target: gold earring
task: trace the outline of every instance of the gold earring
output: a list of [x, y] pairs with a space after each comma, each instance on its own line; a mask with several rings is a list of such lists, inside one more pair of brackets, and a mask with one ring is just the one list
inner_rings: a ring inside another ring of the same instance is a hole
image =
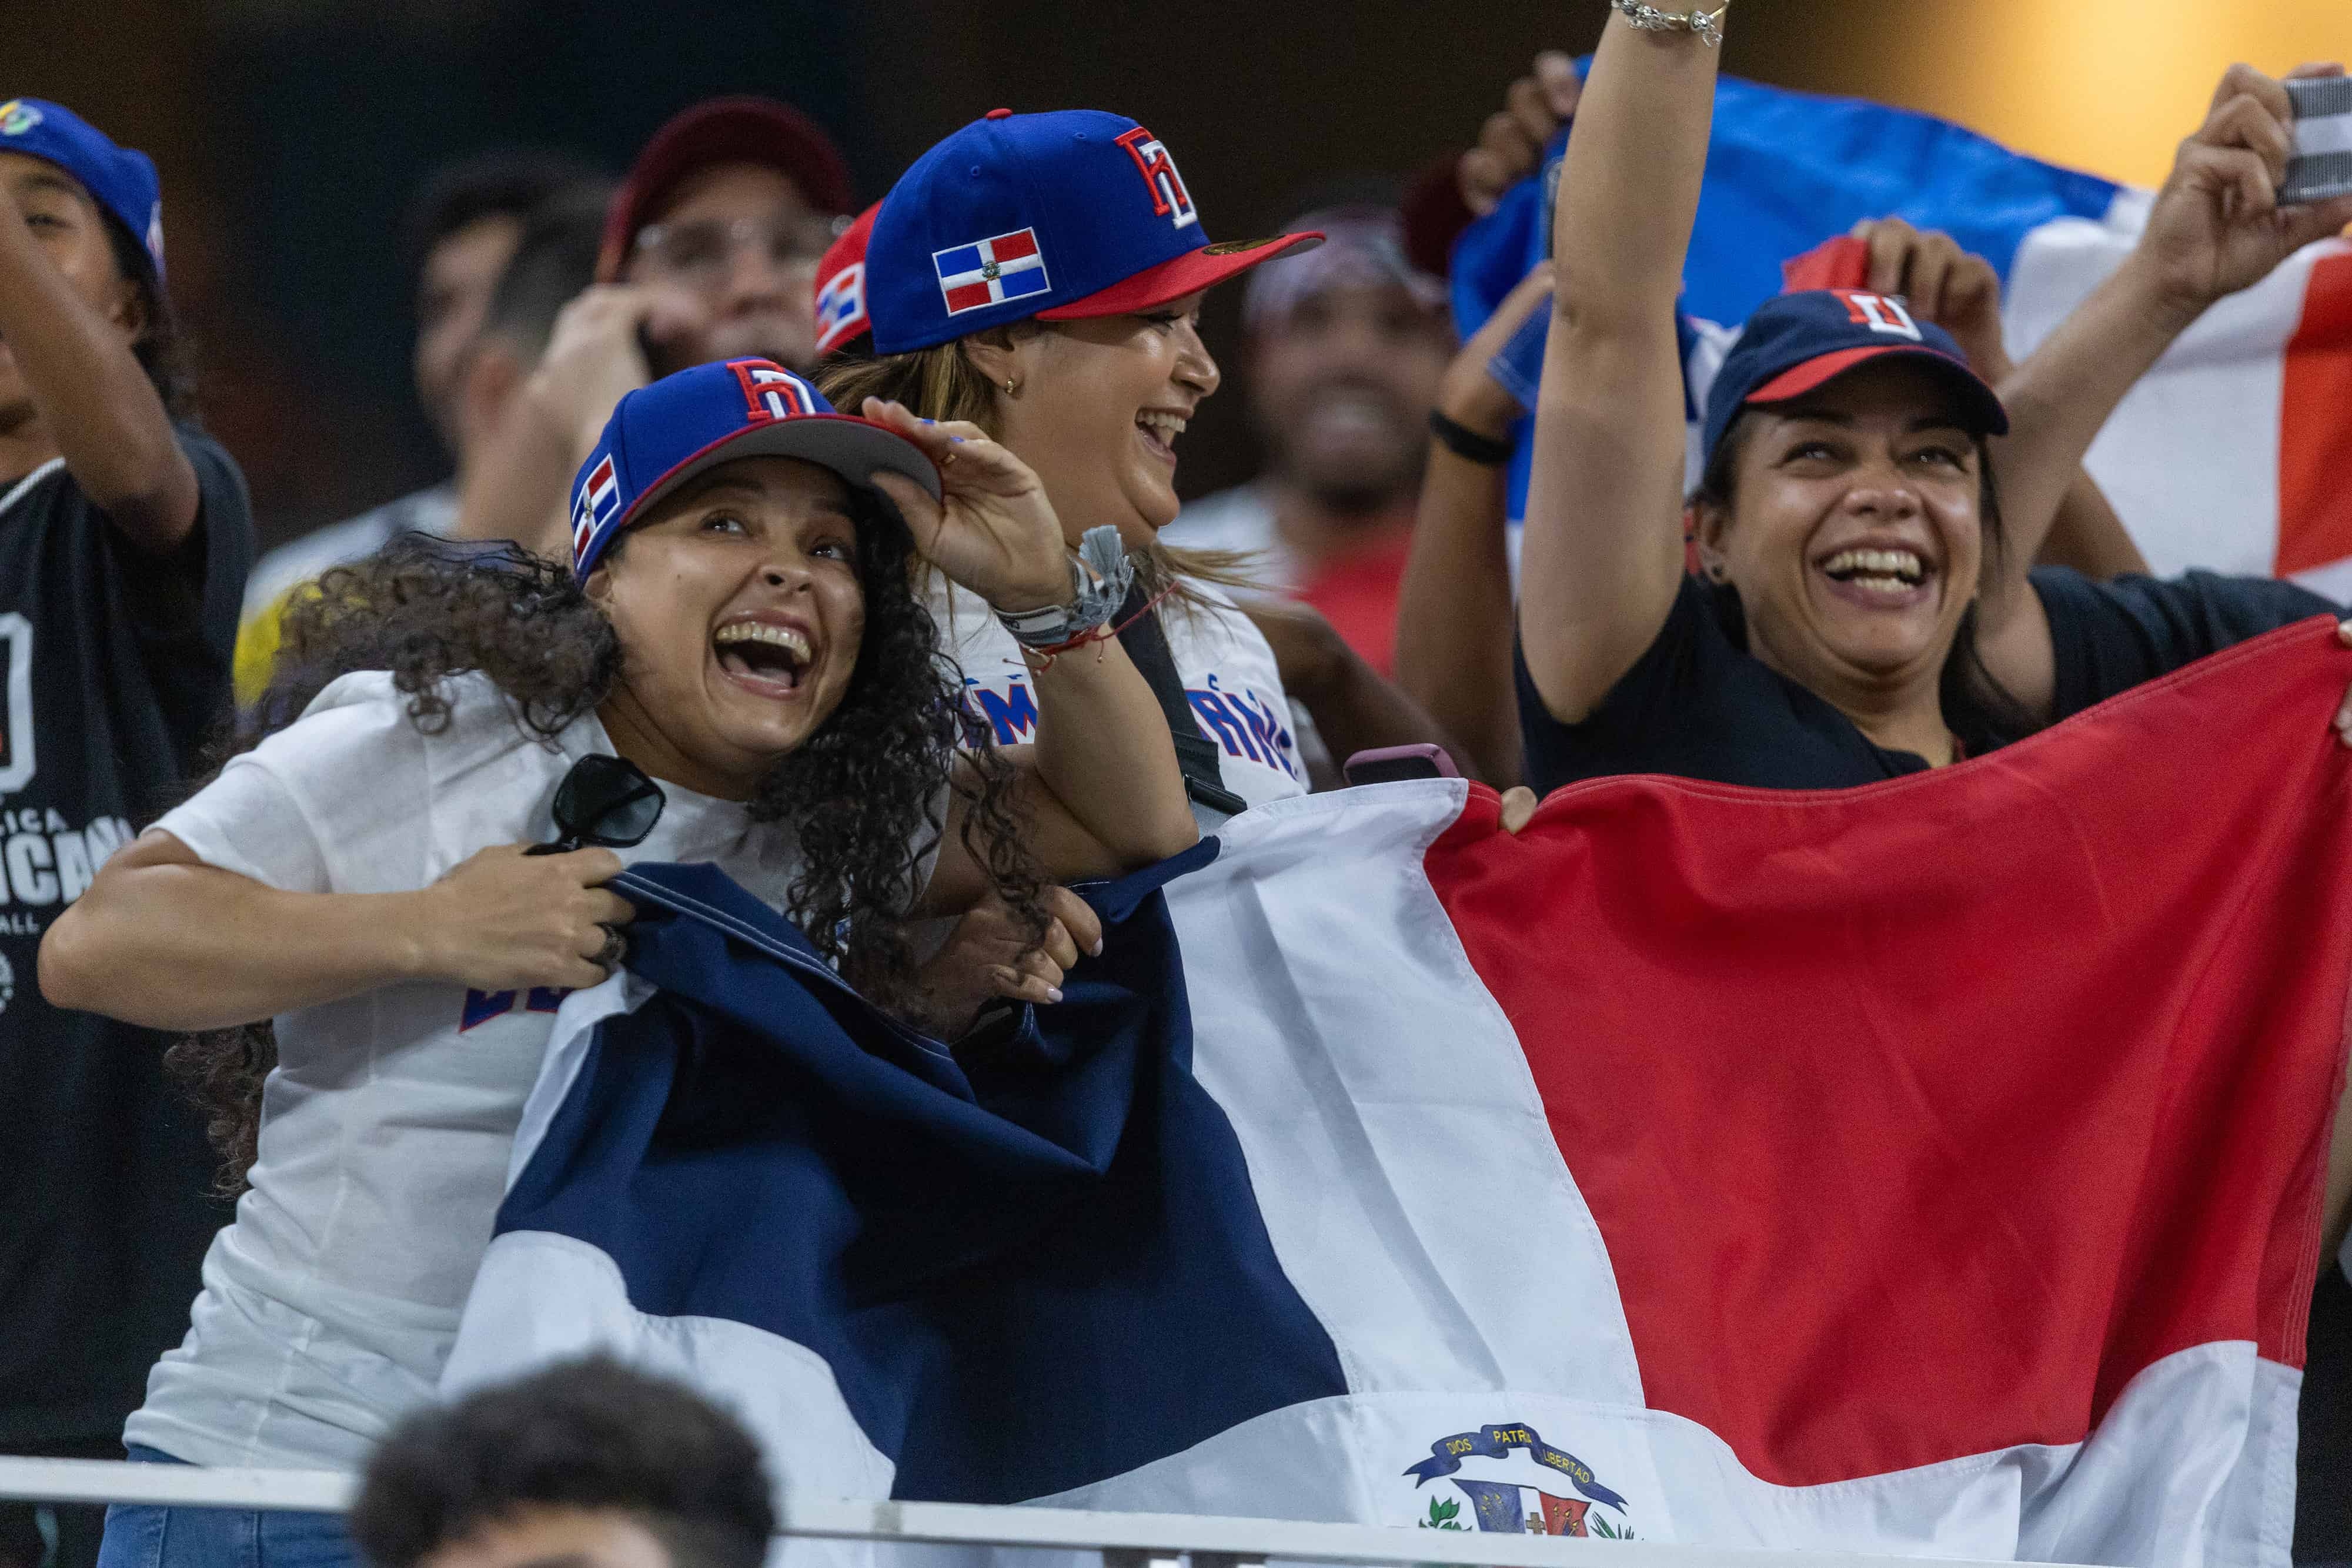
[[1017, 378], [1008, 376], [1004, 388], [1006, 395], [1011, 396], [1015, 394], [1017, 391]]

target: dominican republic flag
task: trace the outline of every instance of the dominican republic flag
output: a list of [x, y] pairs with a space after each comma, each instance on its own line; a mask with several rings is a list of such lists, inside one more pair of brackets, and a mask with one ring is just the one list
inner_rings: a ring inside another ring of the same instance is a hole
[[[1727, 78], [1719, 85], [1710, 155], [1684, 284], [1685, 373], [1695, 407], [1702, 403], [1737, 326], [1783, 286], [1782, 265], [1870, 217], [1902, 216], [1921, 228], [1946, 230], [2002, 275], [2011, 352], [2027, 355], [2133, 250], [2153, 203], [2152, 193], [2035, 161], [1940, 120], [1869, 103], [1812, 97]], [[2240, 575], [2291, 577], [2335, 599], [2352, 601], [2352, 244], [2327, 242], [2298, 254], [2263, 283], [2212, 308], [2119, 406], [2087, 462], [2158, 575], [2200, 568]], [[1465, 337], [1548, 249], [1562, 141], [1556, 141], [1542, 174], [1525, 183], [1461, 238], [1452, 262], [1455, 316]], [[1510, 516], [1522, 517], [1528, 460], [1524, 421], [1511, 485]], [[1509, 356], [1528, 382], [1540, 361], [1540, 327]]]
[[1562, 789], [1515, 839], [1489, 791], [1451, 780], [1379, 786], [1262, 806], [1182, 857], [1089, 894], [1108, 943], [1011, 1039], [953, 1057], [852, 995], [791, 926], [709, 867], [635, 867], [614, 884], [639, 908], [627, 973], [568, 998], [517, 1137], [510, 1186], [447, 1368], [453, 1391], [596, 1347], [701, 1385], [761, 1433], [782, 1486], [804, 1495], [1014, 1503], [1600, 1536], [1722, 1546], [2198, 1568], [2287, 1563], [2305, 1312], [2320, 1259], [2323, 1165], [2344, 1069], [2352, 936], [2352, 764], [2328, 730], [2352, 663], [2320, 621], [2249, 643], [1973, 763], [1851, 791], [1799, 794], [1637, 777]]
[[582, 558], [597, 529], [611, 519], [618, 507], [619, 493], [613, 457], [608, 454], [584, 478], [575, 507], [572, 540], [574, 560]]
[[934, 264], [949, 316], [1047, 291], [1051, 287], [1042, 254], [1033, 229], [1024, 229], [933, 253]]
[[818, 330], [817, 348], [820, 354], [867, 329], [869, 324], [865, 303], [865, 264], [861, 261], [851, 264], [824, 283], [815, 297], [814, 313]]

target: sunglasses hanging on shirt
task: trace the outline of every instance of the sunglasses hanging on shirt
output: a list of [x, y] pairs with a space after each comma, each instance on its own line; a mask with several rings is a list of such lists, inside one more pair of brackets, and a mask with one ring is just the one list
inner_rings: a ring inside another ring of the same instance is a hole
[[566, 853], [584, 847], [627, 848], [644, 841], [657, 823], [667, 800], [659, 786], [633, 763], [611, 755], [592, 754], [580, 758], [566, 773], [556, 790], [551, 811], [558, 835], [554, 841], [534, 845], [523, 852], [531, 855]]

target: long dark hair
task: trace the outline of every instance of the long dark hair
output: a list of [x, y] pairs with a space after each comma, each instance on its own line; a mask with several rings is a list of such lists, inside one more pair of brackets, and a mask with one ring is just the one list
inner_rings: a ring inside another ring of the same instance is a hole
[[[1990, 749], [2021, 739], [2045, 727], [2042, 720], [1996, 677], [1983, 662], [1979, 647], [1978, 606], [1972, 601], [1960, 620], [1940, 672], [1938, 695], [1946, 718], [1972, 751]], [[1746, 413], [1737, 416], [1721, 439], [1692, 497], [1692, 503], [1731, 511], [1739, 459], [1756, 426]], [[1979, 512], [1983, 546], [1983, 579], [1996, 578], [2006, 567], [2009, 546], [1990, 449], [1983, 434], [1973, 438], [1980, 478]], [[1732, 610], [1745, 615], [1735, 589], [1727, 584], [1721, 591]]]
[[[960, 838], [1034, 938], [1045, 931], [1042, 873], [1022, 839], [1011, 767], [942, 664], [935, 622], [910, 590], [911, 537], [893, 508], [861, 491], [853, 493], [866, 618], [854, 672], [838, 707], [798, 749], [775, 762], [746, 805], [752, 821], [789, 827], [802, 859], [787, 894], [787, 913], [840, 972], [877, 1004], [904, 1014], [917, 1000], [911, 911], [925, 855], [945, 832], [940, 802], [951, 789], [966, 805]], [[430, 734], [446, 726], [452, 706], [443, 683], [464, 673], [483, 674], [510, 699], [521, 732], [546, 740], [596, 707], [625, 675], [626, 656], [612, 623], [565, 568], [512, 548], [481, 555], [410, 535], [378, 557], [331, 570], [286, 608], [274, 681], [215, 755], [221, 765], [294, 721], [331, 680], [356, 670], [389, 670], [417, 728]], [[255, 1155], [262, 1083], [277, 1059], [268, 1022], [185, 1037], [166, 1058], [205, 1112], [227, 1192], [238, 1190]]]

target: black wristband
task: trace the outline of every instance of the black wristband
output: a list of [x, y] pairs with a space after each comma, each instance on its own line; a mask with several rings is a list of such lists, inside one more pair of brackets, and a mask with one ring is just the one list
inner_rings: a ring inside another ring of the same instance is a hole
[[1468, 462], [1486, 466], [1498, 466], [1508, 463], [1514, 455], [1514, 445], [1507, 440], [1496, 440], [1482, 435], [1450, 419], [1439, 410], [1433, 408], [1429, 416], [1429, 423], [1433, 435], [1454, 454]]

